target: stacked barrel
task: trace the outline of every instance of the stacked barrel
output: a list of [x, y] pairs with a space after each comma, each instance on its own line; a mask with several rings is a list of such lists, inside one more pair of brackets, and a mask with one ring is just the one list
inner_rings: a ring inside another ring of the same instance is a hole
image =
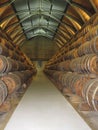
[[98, 111], [98, 14], [96, 14], [96, 15], [92, 17], [90, 21], [76, 34], [74, 38], [73, 38], [52, 57], [45, 66], [44, 72], [54, 81], [63, 94], [64, 94], [67, 92], [71, 92], [72, 94], [76, 94], [81, 97], [82, 97], [84, 101], [88, 104], [91, 109], [91, 110], [95, 110]]
[[7, 37], [7, 35], [2, 32], [2, 34], [0, 36], [0, 109], [4, 103], [9, 95], [10, 95], [18, 90], [32, 78], [32, 76], [36, 74], [36, 70], [35, 66], [26, 56], [18, 47], [13, 44], [11, 40]]

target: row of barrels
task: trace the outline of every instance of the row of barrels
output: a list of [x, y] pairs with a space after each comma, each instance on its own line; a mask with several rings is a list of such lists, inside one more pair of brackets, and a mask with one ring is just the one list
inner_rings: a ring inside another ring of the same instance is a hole
[[70, 89], [68, 90], [70, 91], [74, 94], [76, 94], [80, 96], [85, 100], [92, 110], [98, 111], [98, 76], [96, 76], [96, 78], [92, 76], [92, 77], [86, 74], [85, 75], [76, 73], [66, 72], [57, 71], [45, 69], [44, 72], [53, 79], [55, 79], [55, 81], [58, 85], [58, 83], [61, 84], [62, 87], [60, 88], [63, 93], [63, 95], [66, 91], [66, 89]]
[[76, 35], [66, 44], [64, 48], [67, 48], [64, 50], [68, 51], [75, 48], [79, 47], [80, 45], [85, 43], [86, 42], [91, 40], [95, 37], [98, 36], [98, 13], [96, 13], [94, 17], [93, 15], [90, 20], [86, 23]]
[[[73, 49], [77, 49], [79, 46], [84, 44], [85, 47], [85, 43], [88, 42], [89, 42], [94, 38], [98, 36], [98, 25], [97, 20], [98, 22], [97, 18], [98, 20], [98, 13], [95, 18], [94, 20], [93, 18], [93, 24], [89, 24], [82, 29], [77, 35], [81, 35], [77, 37], [78, 36], [76, 36], [70, 40], [66, 45], [65, 43], [65, 46], [58, 51], [56, 55], [51, 58], [53, 59], [50, 59], [48, 63], [50, 62], [54, 63], [52, 62], [56, 61], [54, 62], [58, 61], [55, 59], [62, 59], [62, 55], [65, 54]], [[95, 42], [93, 39], [92, 43]], [[82, 31], [83, 33], [84, 34], [81, 33]]]
[[0, 111], [2, 108], [2, 112], [4, 108], [5, 110], [5, 105], [4, 105], [8, 98], [13, 93], [20, 89], [23, 85], [23, 84], [28, 82], [28, 81], [32, 76], [36, 74], [36, 69], [33, 63], [32, 64], [28, 58], [27, 58], [25, 54], [23, 54], [19, 48], [15, 45], [14, 45], [12, 40], [7, 36], [5, 32], [1, 30], [1, 27], [0, 30]]
[[94, 27], [98, 25], [98, 13], [97, 13], [93, 16], [92, 16], [90, 20], [86, 23], [82, 29], [81, 29], [79, 34], [77, 34], [78, 37], [83, 36], [89, 32], [91, 31], [92, 27]]
[[29, 66], [35, 69], [35, 68], [34, 64], [32, 64], [25, 54], [21, 52], [21, 50], [14, 45], [11, 44], [10, 41], [7, 40], [6, 37], [1, 36], [3, 37], [1, 37], [0, 35], [0, 55], [6, 56], [7, 57], [11, 57], [9, 58], [13, 59], [17, 61], [24, 62], [24, 66]]
[[52, 66], [50, 65], [58, 63], [62, 61], [69, 60], [79, 57], [80, 57], [87, 54], [94, 54], [98, 55], [98, 36], [96, 37], [94, 37], [91, 41], [87, 41], [85, 44], [81, 44], [78, 48], [73, 49], [64, 54], [59, 56], [59, 59], [58, 57], [54, 59], [56, 60], [52, 60], [46, 65], [48, 65]]
[[68, 60], [61, 62], [60, 63], [48, 66], [46, 64], [46, 68], [52, 70], [68, 71], [82, 73], [86, 74], [85, 73], [89, 74], [90, 73], [94, 74], [98, 74], [98, 55], [92, 54], [87, 54], [89, 55], [85, 55], [81, 57], [76, 58], [72, 60]]
[[59, 51], [49, 60], [47, 64], [52, 64], [57, 63], [57, 62], [62, 60], [63, 59], [63, 55], [64, 55], [68, 52], [75, 48], [79, 47], [83, 42], [82, 38], [79, 38], [78, 40], [71, 45], [68, 45], [66, 48], [64, 45], [64, 47], [59, 50], [61, 51]]
[[[98, 14], [97, 12], [96, 17], [94, 16], [73, 38], [52, 57], [45, 66], [44, 72], [50, 77], [50, 79], [54, 80], [57, 85], [57, 86], [63, 93], [70, 92], [78, 95], [84, 99], [90, 107], [93, 110], [98, 111]], [[67, 88], [68, 91], [66, 91]]]
[[11, 72], [6, 75], [2, 76], [0, 79], [0, 107], [2, 104], [6, 99], [9, 94], [11, 94], [16, 91], [25, 83], [27, 83], [27, 82], [32, 76], [34, 74], [33, 71], [27, 70], [23, 71], [18, 71], [11, 73]]
[[2, 55], [0, 55], [0, 74], [6, 73], [14, 71], [26, 70], [27, 69], [33, 69], [28, 65], [24, 64], [23, 62], [14, 60], [9, 57], [6, 57]]
[[90, 54], [93, 53], [98, 54], [98, 37], [93, 38], [90, 42], [86, 42], [86, 43], [81, 45], [77, 50], [77, 54], [79, 57], [86, 54]]
[[18, 54], [22, 54], [19, 47], [15, 44], [14, 45], [13, 41], [9, 35], [1, 28], [0, 29], [0, 43], [4, 43], [2, 44], [7, 47], [7, 48], [11, 50], [16, 50], [14, 51]]
[[[37, 71], [34, 64], [29, 60], [25, 54], [21, 51], [19, 47], [14, 44], [13, 43], [12, 39], [0, 28], [0, 112], [5, 112], [6, 105], [7, 99], [10, 102], [10, 98], [14, 92], [15, 93], [18, 89], [20, 92], [20, 89], [25, 90], [23, 89], [26, 85], [25, 84], [29, 83], [28, 81], [35, 75]], [[11, 104], [9, 102], [8, 105], [8, 109], [10, 105]]]
[[9, 57], [13, 59], [18, 60], [25, 63], [26, 64], [27, 64], [33, 67], [34, 68], [35, 68], [34, 64], [32, 64], [25, 54], [21, 51], [19, 47], [15, 45], [11, 39], [6, 33], [5, 31], [0, 28], [0, 55], [3, 55]]
[[19, 47], [15, 45], [11, 39], [6, 33], [5, 31], [0, 28], [0, 55], [5, 55], [3, 56], [10, 57], [12, 59], [19, 61], [24, 62], [24, 64], [25, 64], [32, 67], [34, 70], [35, 68], [35, 66], [25, 54], [21, 51]]
[[77, 48], [73, 49], [70, 51], [64, 54], [63, 56], [65, 60], [68, 59], [72, 59], [78, 57], [80, 57], [86, 54], [90, 54], [93, 53], [98, 54], [98, 36], [96, 37], [95, 37], [91, 40], [86, 42], [83, 44], [82, 44]]
[[[47, 64], [53, 64], [58, 62], [64, 60], [65, 58], [64, 58], [64, 55], [66, 55], [67, 52], [70, 53], [70, 50], [72, 53], [73, 49], [79, 47], [83, 42], [82, 38], [78, 39], [77, 42], [74, 42], [72, 45], [70, 45], [68, 47], [63, 47], [64, 48], [59, 51], [59, 52], [57, 52], [58, 53], [53, 56], [53, 57], [49, 60]], [[71, 50], [72, 50], [72, 51]], [[69, 54], [68, 55], [69, 55]]]
[[84, 41], [90, 41], [93, 37], [98, 36], [98, 25], [97, 25], [93, 27], [89, 30], [90, 31], [86, 33], [84, 37]]
[[98, 74], [98, 56], [93, 54], [88, 54], [90, 55], [85, 55], [83, 56], [72, 60], [70, 64], [70, 68], [73, 72], [84, 73], [91, 73]]
[[[9, 44], [9, 42], [7, 40], [0, 37], [0, 55], [8, 56], [16, 60], [25, 61], [25, 57], [24, 56], [22, 56], [22, 53], [20, 54], [19, 51], [17, 51], [18, 49], [15, 49], [14, 47]], [[21, 56], [20, 56], [21, 55]]]

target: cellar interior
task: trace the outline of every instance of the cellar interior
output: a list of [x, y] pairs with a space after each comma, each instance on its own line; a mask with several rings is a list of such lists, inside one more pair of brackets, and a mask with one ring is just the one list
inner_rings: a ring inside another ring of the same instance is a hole
[[68, 130], [98, 130], [98, 71], [98, 0], [0, 0], [0, 130]]

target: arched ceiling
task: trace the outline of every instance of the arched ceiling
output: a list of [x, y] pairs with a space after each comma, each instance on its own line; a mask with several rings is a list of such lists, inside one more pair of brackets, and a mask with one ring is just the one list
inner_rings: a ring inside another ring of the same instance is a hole
[[20, 45], [26, 40], [30, 39], [37, 36], [43, 36], [56, 41], [57, 45], [60, 47], [63, 45], [73, 37], [90, 18], [93, 15], [98, 11], [98, 0], [0, 0], [0, 26], [3, 30], [7, 31], [6, 32], [11, 38], [15, 44]]

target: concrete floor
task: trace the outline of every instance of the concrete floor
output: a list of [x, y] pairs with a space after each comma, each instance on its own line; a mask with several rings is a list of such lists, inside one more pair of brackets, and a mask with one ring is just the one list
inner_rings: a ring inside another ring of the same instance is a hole
[[35, 79], [32, 82], [30, 86], [23, 97], [18, 106], [14, 112], [7, 125], [4, 130], [91, 130], [91, 129], [80, 116], [74, 109], [57, 89], [48, 79], [42, 72], [43, 71], [39, 70], [37, 75]]

